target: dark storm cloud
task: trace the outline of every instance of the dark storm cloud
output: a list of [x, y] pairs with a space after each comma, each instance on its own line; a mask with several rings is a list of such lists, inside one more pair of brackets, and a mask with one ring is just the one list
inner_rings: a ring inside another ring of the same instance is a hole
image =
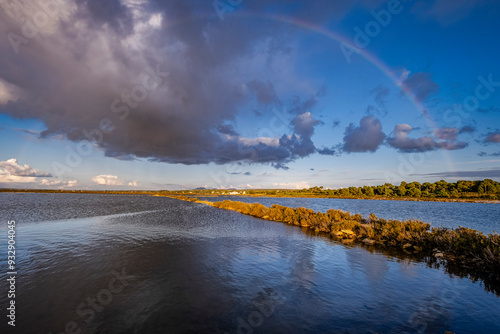
[[315, 94], [307, 99], [303, 100], [299, 96], [294, 96], [292, 100], [292, 105], [289, 112], [293, 114], [303, 114], [309, 112], [311, 112], [318, 102], [318, 100], [326, 94], [326, 87], [322, 86]]
[[435, 130], [434, 129], [434, 134], [437, 139], [446, 140], [450, 140], [455, 141], [459, 133], [459, 129], [455, 127], [443, 127]]
[[451, 1], [447, 0], [435, 0], [431, 1], [417, 1], [411, 11], [425, 19], [432, 19], [444, 25], [452, 24], [466, 17], [475, 7], [483, 5], [487, 3], [487, 1], [480, 1], [458, 0]]
[[411, 176], [417, 176], [440, 177], [459, 177], [482, 178], [496, 178], [500, 177], [500, 169], [495, 169], [482, 170], [470, 171], [466, 171], [444, 172], [440, 172], [425, 174], [411, 174]]
[[373, 94], [375, 101], [380, 108], [385, 108], [386, 100], [390, 92], [389, 89], [381, 85], [380, 85], [369, 91], [372, 95]]
[[265, 81], [260, 80], [256, 79], [247, 84], [249, 89], [256, 97], [258, 102], [264, 105], [267, 105], [280, 102], [276, 94], [273, 84], [269, 80]]
[[437, 142], [434, 138], [427, 136], [416, 138], [410, 138], [409, 133], [416, 129], [407, 124], [397, 124], [394, 129], [392, 137], [387, 138], [387, 144], [403, 153], [420, 152], [424, 152], [437, 149], [454, 150], [462, 149], [468, 146], [466, 142], [457, 141], [457, 137], [459, 133], [459, 129], [456, 128], [444, 127], [434, 130], [434, 136], [438, 139]]
[[307, 112], [298, 115], [290, 122], [294, 130], [294, 134], [290, 136], [285, 135], [280, 138], [279, 142], [281, 147], [286, 147], [292, 155], [292, 159], [299, 157], [305, 157], [315, 152], [316, 148], [311, 139], [314, 132], [314, 127], [322, 123], [321, 121], [314, 119], [311, 113]]
[[477, 108], [477, 111], [483, 113], [495, 113], [500, 112], [500, 108], [495, 107], [491, 106], [484, 108]]
[[427, 99], [431, 96], [437, 94], [439, 91], [439, 85], [432, 80], [432, 76], [430, 73], [422, 72], [418, 72], [412, 74], [407, 78], [403, 81], [403, 85], [414, 95], [417, 101], [423, 101]]
[[326, 155], [333, 156], [338, 155], [340, 154], [338, 148], [339, 147], [331, 147], [333, 148], [323, 147], [325, 148], [317, 149], [317, 153], [321, 155]]
[[216, 129], [219, 133], [233, 136], [237, 136], [238, 135], [233, 126], [234, 125], [228, 124], [217, 124], [216, 127]]
[[449, 150], [455, 150], [462, 149], [468, 146], [467, 142], [460, 141], [456, 141], [458, 136], [463, 133], [471, 133], [475, 131], [471, 126], [465, 126], [459, 129], [455, 127], [442, 127], [434, 130], [434, 136], [438, 139], [437, 146], [442, 149]]
[[500, 132], [491, 132], [493, 133], [489, 133], [486, 138], [486, 142], [491, 143], [500, 143]]
[[414, 129], [407, 124], [396, 124], [394, 131], [394, 137], [387, 138], [387, 143], [392, 147], [397, 149], [402, 152], [421, 152], [433, 150], [437, 147], [437, 144], [432, 137], [421, 137], [416, 139], [408, 137], [408, 134]]
[[491, 156], [494, 157], [498, 157], [500, 156], [500, 152], [491, 153], [489, 154], [483, 151], [482, 151], [477, 154], [477, 155], [481, 157]]
[[98, 25], [108, 25], [112, 28], [114, 32], [120, 35], [127, 35], [131, 33], [134, 27], [132, 23], [132, 19], [131, 14], [127, 7], [123, 5], [120, 0], [108, 0], [104, 1], [100, 0], [77, 0], [78, 5], [88, 10], [93, 18], [93, 22]]
[[438, 147], [445, 150], [457, 150], [462, 149], [468, 146], [468, 143], [459, 141], [460, 142], [441, 141], [443, 142], [438, 142]]
[[318, 101], [317, 97], [314, 96], [309, 98], [305, 100], [301, 100], [298, 96], [295, 96], [292, 100], [292, 106], [289, 111], [290, 113], [295, 114], [301, 114], [306, 112], [310, 112], [316, 105]]
[[298, 19], [309, 20], [320, 23], [333, 17], [340, 19], [350, 10], [355, 7], [360, 7], [366, 10], [374, 9], [387, 2], [384, 0], [369, 0], [347, 1], [320, 1], [322, 0], [310, 1], [282, 0], [271, 1], [265, 0], [257, 1], [244, 1], [243, 5], [250, 10], [259, 12], [267, 9], [269, 4], [272, 3], [275, 10], [286, 9], [285, 13]]
[[[153, 1], [137, 2], [84, 0], [62, 2], [49, 16], [49, 22], [40, 27], [34, 36], [23, 36], [23, 21], [17, 16], [0, 11], [0, 36], [16, 33], [17, 38], [0, 38], [0, 75], [0, 79], [18, 88], [21, 93], [6, 104], [0, 106], [0, 112], [22, 119], [38, 119], [46, 125], [41, 137], [64, 136], [75, 142], [92, 139], [107, 156], [122, 159], [144, 158], [162, 162], [190, 164], [225, 163], [240, 161], [274, 164], [278, 169], [288, 162], [317, 152], [311, 137], [318, 122], [310, 114], [325, 91], [323, 87], [313, 97], [303, 96], [297, 97], [293, 106], [291, 125], [294, 133], [276, 133], [275, 138], [251, 139], [241, 137], [231, 125], [249, 98], [243, 88], [246, 83], [259, 102], [269, 104], [278, 101], [272, 80], [263, 80], [264, 74], [275, 75], [264, 66], [254, 68], [255, 64], [290, 53], [291, 27], [268, 20], [261, 20], [257, 26], [242, 17], [228, 15], [220, 22], [211, 1]], [[295, 8], [297, 15], [317, 23], [336, 9], [340, 14], [359, 4], [364, 8], [373, 8], [383, 2], [366, 0], [357, 2], [305, 1]], [[290, 0], [282, 0], [271, 3], [263, 0], [245, 1], [242, 8], [264, 12], [271, 7], [286, 14], [285, 6], [297, 3]], [[41, 9], [26, 0], [18, 0], [29, 7], [24, 14], [28, 18]], [[107, 133], [95, 134], [105, 119], [112, 121]], [[154, 89], [145, 89], [145, 82], [158, 84]]]
[[382, 126], [380, 121], [372, 116], [365, 116], [360, 121], [360, 125], [356, 126], [352, 123], [346, 128], [345, 132], [343, 150], [348, 153], [357, 152], [375, 152], [384, 140], [386, 136], [382, 131]]
[[302, 138], [309, 138], [313, 135], [314, 131], [314, 127], [322, 123], [321, 121], [314, 119], [312, 113], [306, 112], [308, 113], [304, 113], [297, 115], [293, 120], [292, 118], [291, 124], [294, 128], [294, 132]]
[[273, 163], [272, 166], [273, 167], [276, 169], [288, 170], [291, 169], [287, 166], [281, 163]]
[[460, 134], [465, 133], [471, 133], [475, 132], [475, 128], [471, 126], [465, 126], [461, 128], [459, 132]]
[[109, 157], [114, 158], [118, 160], [127, 161], [132, 161], [137, 160], [135, 157], [135, 156], [128, 154], [120, 154], [116, 152], [112, 151], [106, 151], [105, 154], [106, 157]]

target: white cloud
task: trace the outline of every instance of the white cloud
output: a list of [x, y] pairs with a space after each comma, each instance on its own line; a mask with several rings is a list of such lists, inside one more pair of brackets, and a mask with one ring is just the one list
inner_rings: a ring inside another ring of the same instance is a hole
[[100, 185], [111, 185], [116, 186], [123, 185], [124, 181], [117, 176], [113, 175], [100, 175], [92, 177], [92, 181]]
[[280, 188], [293, 189], [293, 188], [297, 189], [310, 188], [310, 185], [305, 181], [300, 181], [302, 182], [298, 182], [280, 183], [273, 183], [272, 185], [275, 187]]
[[408, 69], [404, 68], [405, 69], [400, 70], [399, 81], [398, 85], [401, 86], [403, 81], [404, 81], [408, 78], [411, 73]]
[[275, 146], [275, 147], [279, 146], [279, 139], [277, 138], [265, 137], [249, 138], [233, 136], [226, 136], [227, 138], [232, 140], [236, 140], [245, 145], [251, 146], [255, 145], [264, 144], [270, 146]]
[[41, 181], [41, 185], [46, 186], [59, 186], [59, 188], [72, 187], [76, 185], [77, 185], [78, 182], [75, 180], [68, 181], [56, 180], [52, 180], [42, 179]]
[[12, 175], [5, 171], [0, 169], [0, 183], [30, 183], [35, 182], [36, 178], [34, 177], [25, 177]]
[[9, 101], [16, 101], [20, 93], [20, 89], [16, 86], [10, 84], [0, 79], [0, 104], [4, 104], [8, 102]]
[[130, 181], [129, 183], [128, 181], [128, 186], [138, 187], [140, 185], [138, 181]]
[[34, 169], [30, 166], [26, 164], [22, 166], [18, 164], [17, 159], [13, 158], [5, 161], [0, 161], [0, 167], [6, 170], [11, 176], [28, 177], [53, 177], [50, 173], [39, 171], [41, 170]]
[[52, 180], [42, 179], [41, 182], [42, 185], [47, 186], [58, 185], [62, 183], [62, 181], [58, 180]]
[[148, 22], [150, 25], [156, 28], [157, 28], [161, 27], [162, 23], [163, 17], [161, 13], [157, 13], [152, 15]]
[[261, 189], [264, 188], [260, 185], [252, 185], [248, 183], [246, 184], [240, 184], [238, 187], [238, 189]]
[[72, 180], [67, 182], [67, 187], [72, 187], [77, 185], [79, 183], [75, 180]]

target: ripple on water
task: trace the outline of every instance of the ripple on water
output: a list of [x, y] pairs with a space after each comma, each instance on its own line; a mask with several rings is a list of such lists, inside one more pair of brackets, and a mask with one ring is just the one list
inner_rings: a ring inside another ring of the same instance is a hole
[[[381, 332], [385, 333], [416, 332], [409, 320], [412, 316], [424, 321], [430, 332], [498, 332], [499, 299], [474, 282], [447, 275], [440, 269], [431, 269], [423, 263], [393, 257], [354, 246], [346, 246], [322, 237], [308, 235], [296, 227], [257, 219], [232, 212], [166, 198], [135, 196], [130, 207], [124, 204], [132, 197], [114, 196], [107, 198], [84, 196], [77, 199], [48, 196], [47, 201], [53, 204], [53, 214], [23, 221], [22, 215], [18, 215], [19, 267], [19, 321], [24, 332], [61, 332], [68, 321], [72, 321], [89, 333], [237, 332], [241, 319], [248, 322], [249, 316], [260, 310], [257, 305], [272, 305], [272, 310], [255, 332], [294, 332], [307, 333], [330, 332]], [[112, 301], [89, 322], [87, 316], [79, 316], [75, 308], [108, 287], [116, 272], [126, 272], [127, 284], [121, 292], [112, 295]], [[27, 212], [35, 200], [43, 207], [44, 196], [27, 196], [18, 202]], [[100, 201], [109, 208], [108, 215], [99, 208], [91, 216], [88, 209]], [[0, 304], [4, 305], [6, 296], [1, 294]], [[57, 207], [63, 208], [64, 213], [57, 212]], [[0, 279], [5, 279], [5, 274], [0, 272]]]

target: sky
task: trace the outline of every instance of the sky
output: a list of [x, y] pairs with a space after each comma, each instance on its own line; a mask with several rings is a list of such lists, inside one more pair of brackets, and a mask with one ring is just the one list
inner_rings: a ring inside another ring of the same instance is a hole
[[221, 187], [225, 189], [342, 187], [418, 181], [425, 182], [485, 179], [500, 180], [500, 86], [499, 1], [435, 0], [361, 0], [357, 1], [227, 0], [106, 0], [0, 0], [0, 188], [165, 190]]

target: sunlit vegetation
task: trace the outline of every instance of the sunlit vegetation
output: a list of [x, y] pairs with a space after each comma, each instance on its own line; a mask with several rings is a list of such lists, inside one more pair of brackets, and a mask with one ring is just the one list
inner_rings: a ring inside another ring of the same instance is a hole
[[406, 252], [419, 253], [477, 270], [486, 270], [487, 274], [500, 280], [500, 235], [496, 234], [485, 235], [478, 231], [461, 227], [457, 229], [439, 228], [431, 228], [430, 224], [417, 220], [400, 221], [396, 220], [387, 220], [377, 217], [373, 214], [365, 218], [358, 214], [353, 214], [340, 210], [331, 209], [324, 213], [301, 207], [297, 208], [292, 208], [274, 204], [270, 208], [258, 203], [246, 203], [228, 200], [216, 202], [199, 201], [194, 198], [176, 196], [176, 198], [195, 202], [201, 202], [217, 208], [236, 211], [248, 215], [267, 220], [286, 223], [309, 229], [319, 234], [326, 234], [337, 240], [345, 242], [358, 242], [375, 247], [392, 248], [400, 249]]
[[193, 197], [189, 197], [180, 195], [178, 196], [171, 196], [174, 198], [186, 201], [194, 202], [198, 202], [199, 201], [198, 198]]

